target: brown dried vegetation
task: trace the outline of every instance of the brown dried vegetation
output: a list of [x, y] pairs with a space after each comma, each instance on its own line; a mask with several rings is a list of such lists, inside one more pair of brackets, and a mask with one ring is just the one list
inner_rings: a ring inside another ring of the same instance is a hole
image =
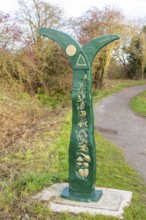
[[59, 121], [58, 113], [62, 114], [65, 109], [61, 110], [60, 107], [53, 109], [50, 106], [44, 107], [36, 97], [32, 97], [25, 93], [18, 87], [16, 92], [16, 89], [10, 89], [7, 87], [1, 91], [0, 98], [0, 155], [1, 157], [20, 152], [24, 152], [34, 139], [38, 138], [45, 138], [38, 136], [43, 132], [47, 132], [53, 129], [57, 129], [57, 118]]

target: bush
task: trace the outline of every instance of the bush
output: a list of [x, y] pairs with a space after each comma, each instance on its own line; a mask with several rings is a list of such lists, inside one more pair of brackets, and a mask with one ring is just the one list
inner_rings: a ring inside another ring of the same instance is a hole
[[70, 80], [68, 83], [68, 78], [71, 78], [71, 69], [70, 64], [65, 54], [61, 48], [51, 41], [46, 42], [41, 41], [41, 42], [33, 45], [29, 45], [25, 48], [14, 53], [4, 50], [0, 52], [0, 77], [8, 81], [18, 81], [22, 86], [25, 91], [32, 94], [38, 93], [39, 88], [45, 93], [53, 94], [56, 93], [61, 93], [66, 94], [70, 93], [71, 85]]

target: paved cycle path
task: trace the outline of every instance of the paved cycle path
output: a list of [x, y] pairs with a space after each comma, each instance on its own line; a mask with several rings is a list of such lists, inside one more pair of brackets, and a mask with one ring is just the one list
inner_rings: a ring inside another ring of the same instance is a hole
[[139, 85], [141, 86], [136, 86], [124, 89], [110, 96], [105, 98], [94, 107], [95, 126], [103, 135], [113, 143], [123, 150], [125, 157], [133, 166], [133, 167], [139, 171], [139, 173], [143, 175], [146, 181], [146, 117], [139, 116], [130, 109], [129, 105], [130, 101], [133, 97], [146, 90], [146, 85]]

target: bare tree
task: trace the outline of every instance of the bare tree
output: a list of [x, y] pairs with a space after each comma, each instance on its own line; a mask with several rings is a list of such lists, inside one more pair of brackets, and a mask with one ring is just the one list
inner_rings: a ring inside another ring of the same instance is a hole
[[62, 11], [59, 7], [51, 4], [42, 0], [32, 0], [28, 1], [24, 0], [18, 0], [19, 5], [19, 9], [16, 15], [17, 22], [18, 21], [21, 25], [21, 27], [28, 41], [30, 40], [31, 41], [35, 43], [39, 41], [40, 37], [38, 33], [38, 30], [43, 27], [47, 27], [56, 28], [60, 27], [62, 19], [63, 12]]
[[[118, 10], [117, 10], [113, 8], [107, 7], [103, 10], [100, 10], [96, 8], [93, 8], [85, 13], [83, 16], [78, 19], [78, 21], [73, 21], [74, 29], [78, 37], [81, 44], [85, 44], [92, 39], [99, 36], [109, 34], [118, 34], [122, 36], [124, 36], [128, 28], [126, 20], [122, 13]], [[108, 70], [109, 65], [111, 60], [111, 57], [115, 56], [116, 52], [120, 48], [122, 43], [123, 43], [123, 38], [119, 41], [114, 42], [110, 44], [106, 47], [107, 48], [102, 49], [95, 59], [93, 66], [93, 83], [94, 81], [96, 87], [101, 88], [107, 76]]]
[[16, 23], [9, 14], [4, 13], [0, 11], [0, 48], [1, 50], [12, 49], [15, 45], [16, 47], [16, 43], [20, 42], [21, 34], [22, 34], [17, 24]]
[[[131, 37], [131, 41], [126, 45], [123, 48], [123, 50], [126, 56], [128, 68], [132, 74], [132, 78], [139, 79], [144, 79], [144, 76], [146, 72], [146, 34], [145, 27], [146, 26], [137, 28], [135, 34]], [[131, 79], [131, 76], [130, 77]]]
[[144, 74], [146, 70], [146, 26], [144, 26], [140, 36], [141, 44], [142, 44], [141, 47], [141, 79], [144, 79]]

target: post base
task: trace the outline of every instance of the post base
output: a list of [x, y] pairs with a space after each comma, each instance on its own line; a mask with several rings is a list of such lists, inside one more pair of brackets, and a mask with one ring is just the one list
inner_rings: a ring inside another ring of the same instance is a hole
[[96, 202], [100, 199], [102, 195], [102, 191], [100, 190], [94, 190], [96, 191], [91, 194], [81, 194], [77, 193], [69, 192], [69, 187], [65, 187], [62, 193], [61, 192], [61, 197], [63, 197], [63, 198], [75, 201], [84, 202]]
[[100, 200], [97, 202], [80, 202], [64, 199], [60, 197], [61, 193], [62, 191], [63, 193], [64, 188], [69, 186], [68, 183], [60, 183], [50, 186], [32, 197], [30, 198], [39, 201], [43, 201], [48, 202], [48, 208], [55, 212], [62, 212], [62, 211], [76, 214], [83, 213], [87, 213], [94, 216], [97, 215], [104, 215], [108, 217], [105, 219], [110, 219], [109, 215], [115, 217], [119, 219], [123, 219], [124, 209], [125, 207], [130, 205], [132, 197], [132, 192], [115, 189], [107, 188], [95, 187], [96, 191], [102, 191], [102, 195]]

